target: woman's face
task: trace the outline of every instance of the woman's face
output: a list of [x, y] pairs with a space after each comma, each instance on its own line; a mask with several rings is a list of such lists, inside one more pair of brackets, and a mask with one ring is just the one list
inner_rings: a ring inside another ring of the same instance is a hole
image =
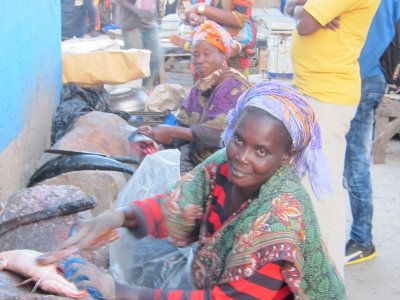
[[290, 157], [288, 149], [288, 134], [283, 124], [278, 121], [259, 114], [244, 112], [238, 120], [232, 137], [228, 143], [226, 151], [227, 151], [229, 174], [230, 179], [235, 185], [251, 194], [256, 193], [262, 184], [272, 176], [280, 166], [289, 161]]
[[191, 59], [193, 64], [195, 68], [195, 72], [202, 78], [207, 76], [214, 72], [222, 67], [226, 58], [223, 52], [210, 43], [202, 40], [199, 40], [194, 43], [191, 54]]

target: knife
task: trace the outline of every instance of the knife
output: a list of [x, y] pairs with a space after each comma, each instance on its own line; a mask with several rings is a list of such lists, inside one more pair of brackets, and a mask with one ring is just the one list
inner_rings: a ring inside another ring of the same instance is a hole
[[130, 157], [120, 156], [114, 156], [101, 153], [84, 151], [69, 150], [57, 149], [48, 149], [43, 152], [55, 154], [72, 155], [95, 155], [105, 157], [116, 160], [123, 163], [138, 164], [139, 164], [139, 160]]
[[9, 231], [19, 227], [25, 225], [55, 217], [68, 215], [89, 209], [94, 208], [97, 203], [96, 199], [93, 195], [88, 197], [82, 198], [77, 200], [60, 204], [58, 206], [52, 207], [38, 211], [11, 219], [0, 224], [0, 236]]

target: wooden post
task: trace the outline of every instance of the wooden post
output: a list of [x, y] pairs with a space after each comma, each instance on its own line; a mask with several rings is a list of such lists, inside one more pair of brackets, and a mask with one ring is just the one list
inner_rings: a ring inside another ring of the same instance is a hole
[[400, 132], [400, 100], [392, 98], [393, 96], [389, 95], [385, 95], [382, 100], [376, 111], [375, 123], [374, 138], [372, 148], [373, 162], [377, 164], [381, 164], [385, 163], [385, 160], [387, 145], [388, 142], [395, 134]]

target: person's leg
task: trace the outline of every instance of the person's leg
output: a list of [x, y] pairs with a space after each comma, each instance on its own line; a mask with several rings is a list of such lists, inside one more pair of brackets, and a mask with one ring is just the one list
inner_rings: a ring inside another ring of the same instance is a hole
[[347, 195], [346, 191], [343, 187], [343, 174], [346, 145], [345, 136], [350, 126], [350, 122], [354, 116], [356, 110], [356, 106], [348, 106], [338, 105], [321, 102], [308, 96], [307, 99], [315, 111], [316, 117], [321, 129], [322, 143], [324, 153], [327, 158], [329, 164], [334, 194], [319, 200], [316, 199], [307, 178], [304, 179], [303, 182], [312, 199], [321, 230], [321, 234], [329, 253], [339, 272], [343, 275], [344, 271], [343, 267], [345, 262], [344, 251], [346, 240], [346, 207]]
[[122, 32], [124, 43], [124, 49], [129, 49], [133, 48], [138, 49], [142, 49], [143, 47], [141, 35], [140, 31], [137, 29], [133, 29], [131, 30], [123, 30]]
[[155, 22], [151, 28], [147, 29], [141, 29], [143, 48], [151, 51], [150, 66], [150, 71], [151, 75], [143, 80], [143, 85], [145, 86], [152, 85], [156, 85], [158, 82], [160, 63], [162, 52], [159, 40], [158, 26]]
[[371, 150], [372, 146], [373, 130], [375, 111], [383, 96], [385, 87], [385, 80], [383, 75], [365, 78], [362, 83], [362, 97], [355, 116], [351, 123], [350, 129], [346, 136], [347, 144], [344, 174], [345, 180], [345, 184], [348, 189], [353, 220], [351, 229], [350, 238], [362, 247], [367, 247], [372, 246], [372, 217], [373, 213], [372, 190], [370, 172]]

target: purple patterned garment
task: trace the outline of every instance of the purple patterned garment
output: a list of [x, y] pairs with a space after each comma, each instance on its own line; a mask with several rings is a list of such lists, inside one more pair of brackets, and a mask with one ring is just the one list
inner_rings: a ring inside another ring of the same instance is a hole
[[229, 110], [235, 107], [239, 96], [243, 93], [250, 87], [250, 83], [241, 73], [234, 69], [224, 67], [208, 76], [199, 80], [191, 90], [189, 95], [186, 100], [182, 103], [180, 111], [177, 117], [178, 121], [181, 125], [189, 127], [194, 135], [194, 139], [190, 146], [190, 160], [193, 166], [201, 162], [219, 148], [219, 139], [222, 132], [227, 125], [227, 114]]
[[235, 108], [237, 100], [242, 93], [247, 90], [248, 86], [235, 78], [230, 78], [225, 80], [213, 89], [209, 89], [201, 93], [200, 87], [197, 85], [191, 89], [190, 93], [181, 106], [181, 110], [178, 116], [178, 120], [181, 124], [189, 127], [201, 124], [209, 128], [223, 131], [227, 125], [227, 121], [226, 117], [227, 113], [230, 109]]

